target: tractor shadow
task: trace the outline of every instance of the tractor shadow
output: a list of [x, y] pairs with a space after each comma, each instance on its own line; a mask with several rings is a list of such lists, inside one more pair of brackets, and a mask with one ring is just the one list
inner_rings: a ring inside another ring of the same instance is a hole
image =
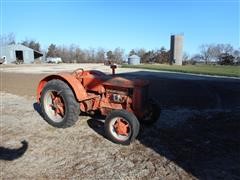
[[103, 137], [103, 138], [107, 139], [106, 135], [105, 137], [104, 126], [104, 122], [103, 120], [99, 120], [99, 118], [95, 118], [93, 117], [87, 120], [87, 122], [88, 126], [92, 129], [97, 133]]
[[24, 140], [20, 143], [23, 145], [19, 148], [15, 149], [6, 148], [4, 147], [0, 147], [0, 160], [12, 161], [16, 159], [21, 157], [26, 152], [28, 148], [28, 142]]
[[174, 111], [164, 111], [166, 116], [150, 127], [143, 127], [143, 131], [140, 132], [138, 139], [143, 145], [152, 149], [159, 154], [172, 161], [189, 173], [200, 179], [240, 179], [240, 118], [240, 83], [239, 79], [233, 79], [209, 77], [203, 77], [184, 74], [153, 72], [145, 72], [141, 71], [134, 73], [125, 73], [126, 76], [132, 75], [138, 78], [150, 80], [149, 96], [159, 101], [163, 110], [176, 109], [191, 111], [198, 111], [190, 116], [185, 116], [181, 113], [178, 118], [182, 120], [173, 126], [166, 126], [166, 122], [176, 119]]
[[240, 80], [238, 79], [221, 78], [211, 77], [206, 77], [187, 74], [183, 74], [164, 72], [155, 72], [140, 71], [136, 72], [117, 74], [120, 76], [125, 77], [129, 77], [148, 80], [150, 81], [149, 92], [148, 91], [149, 96], [156, 100], [160, 103], [161, 107], [168, 108], [180, 107], [187, 108], [201, 109], [218, 108], [229, 109], [234, 108], [240, 105]]
[[[240, 115], [240, 111], [235, 112], [210, 114], [206, 116], [198, 115], [186, 119], [174, 126], [166, 126], [165, 123], [160, 120], [151, 126], [145, 126], [141, 125], [140, 133], [137, 139], [141, 144], [153, 150], [161, 156], [166, 158], [182, 168], [187, 172], [200, 179], [220, 179], [224, 178], [229, 179], [240, 179], [240, 170], [239, 172], [240, 164], [240, 122], [238, 118]], [[92, 118], [87, 121], [90, 128], [91, 128], [100, 135], [105, 138], [107, 138], [104, 134], [104, 121], [100, 121]], [[170, 113], [168, 116], [171, 117]]]
[[223, 179], [221, 178], [231, 179], [240, 178], [240, 171], [239, 173], [240, 163], [240, 122], [238, 118], [240, 114], [240, 111], [226, 113], [216, 113], [205, 115], [196, 115], [186, 119], [172, 127], [173, 126], [168, 127], [164, 126], [160, 121], [155, 125], [142, 131], [137, 139], [144, 145], [152, 149], [159, 154], [169, 159], [189, 173], [200, 179]]
[[43, 119], [43, 116], [40, 104], [36, 102], [34, 103], [33, 104], [33, 108]]

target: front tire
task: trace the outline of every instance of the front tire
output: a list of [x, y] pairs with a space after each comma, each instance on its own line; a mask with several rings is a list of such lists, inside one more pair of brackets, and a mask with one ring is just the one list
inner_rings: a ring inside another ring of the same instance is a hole
[[77, 121], [79, 117], [80, 111], [79, 103], [77, 102], [73, 93], [70, 87], [64, 82], [60, 80], [52, 80], [48, 82], [47, 82], [42, 91], [40, 101], [42, 112], [44, 119], [50, 124], [55, 127], [62, 128], [70, 127], [71, 126]]
[[134, 114], [129, 112], [125, 110], [114, 110], [107, 115], [105, 122], [105, 133], [107, 137], [108, 138], [112, 141], [118, 144], [127, 145], [128, 145], [133, 141], [134, 141], [137, 136], [139, 132], [140, 125], [138, 120]]

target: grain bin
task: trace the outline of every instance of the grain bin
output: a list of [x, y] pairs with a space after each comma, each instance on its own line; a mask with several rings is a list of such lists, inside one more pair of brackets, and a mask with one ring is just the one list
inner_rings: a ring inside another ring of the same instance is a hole
[[130, 55], [132, 56], [128, 57], [128, 64], [132, 65], [136, 65], [140, 64], [140, 57], [136, 55]]

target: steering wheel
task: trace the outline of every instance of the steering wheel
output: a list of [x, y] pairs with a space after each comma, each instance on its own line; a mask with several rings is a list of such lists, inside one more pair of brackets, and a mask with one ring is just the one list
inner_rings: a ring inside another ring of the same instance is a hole
[[[84, 69], [83, 68], [79, 68], [75, 70], [71, 73], [78, 77], [82, 76], [84, 72]], [[78, 72], [81, 71], [81, 73]]]

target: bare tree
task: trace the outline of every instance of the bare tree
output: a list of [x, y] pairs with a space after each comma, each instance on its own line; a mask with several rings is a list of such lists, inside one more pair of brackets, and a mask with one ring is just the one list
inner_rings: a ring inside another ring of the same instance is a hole
[[29, 40], [27, 39], [23, 41], [22, 40], [21, 44], [26, 46], [37, 51], [40, 51], [40, 43], [35, 40]]
[[120, 64], [123, 62], [124, 58], [124, 50], [118, 47], [119, 48], [114, 49], [113, 54], [114, 58], [114, 62]]
[[217, 44], [216, 47], [216, 49], [218, 53], [218, 55], [224, 53], [232, 54], [234, 50], [234, 48], [229, 44]]
[[63, 62], [67, 63], [71, 63], [71, 60], [69, 54], [69, 48], [65, 47], [67, 46], [61, 45], [63, 46], [57, 46], [56, 55], [57, 57], [61, 57]]
[[87, 57], [87, 61], [90, 62], [94, 62], [95, 58], [95, 49], [93, 48], [88, 48], [90, 49], [86, 50]]
[[71, 63], [77, 62], [76, 57], [76, 53], [77, 45], [73, 44], [71, 44], [68, 49], [68, 59], [70, 59]]
[[210, 60], [211, 56], [210, 45], [206, 44], [200, 46], [200, 50], [201, 56], [205, 62], [205, 64], [208, 64]]
[[134, 50], [136, 54], [137, 55], [141, 58], [143, 58], [143, 57], [146, 52], [147, 51], [143, 48], [138, 49]]
[[75, 53], [75, 58], [77, 62], [78, 63], [82, 63], [87, 62], [87, 56], [85, 52], [85, 51], [82, 50], [78, 47], [77, 46]]
[[210, 60], [214, 60], [216, 61], [220, 59], [218, 58], [222, 55], [220, 54], [227, 54], [225, 53], [232, 55], [234, 50], [234, 48], [229, 44], [205, 44], [200, 46], [200, 51], [201, 55], [205, 61], [206, 64], [208, 64]]
[[186, 52], [184, 52], [182, 58], [183, 61], [188, 61], [190, 58], [189, 54]]
[[4, 34], [0, 36], [0, 44], [1, 46], [15, 44], [16, 43], [15, 38], [15, 34], [13, 33], [7, 33], [9, 34]]
[[96, 52], [95, 59], [96, 62], [104, 62], [105, 60], [105, 50], [103, 48], [99, 48]]
[[233, 55], [236, 59], [236, 57], [240, 57], [240, 48], [233, 51]]

